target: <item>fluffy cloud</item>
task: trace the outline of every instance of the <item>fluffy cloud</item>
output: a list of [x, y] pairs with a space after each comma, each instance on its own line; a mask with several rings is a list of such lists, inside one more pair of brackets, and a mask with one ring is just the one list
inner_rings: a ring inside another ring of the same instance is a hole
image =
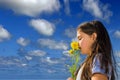
[[88, 11], [90, 13], [96, 17], [99, 18], [106, 20], [109, 20], [109, 17], [112, 16], [112, 12], [108, 9], [108, 5], [106, 3], [106, 5], [102, 3], [98, 0], [83, 0], [83, 6], [84, 10]]
[[116, 62], [116, 68], [119, 75], [120, 73], [120, 67], [119, 69], [120, 65], [120, 51], [115, 51], [114, 54], [114, 58]]
[[44, 57], [46, 54], [47, 53], [41, 50], [31, 50], [33, 51], [29, 51], [24, 55], [25, 59], [29, 61], [35, 59], [35, 58], [38, 59], [36, 57], [40, 58], [38, 60], [41, 58], [39, 57]]
[[1, 64], [0, 62], [0, 67], [4, 66], [5, 69], [5, 67], [8, 68], [12, 66], [13, 68], [13, 66], [16, 67], [16, 66], [19, 67], [23, 67], [27, 65], [26, 63], [19, 59], [21, 58], [12, 56], [6, 57], [4, 57], [0, 56], [0, 60]]
[[68, 56], [66, 57], [70, 57], [69, 52], [70, 51], [63, 51], [63, 55]]
[[46, 52], [39, 50], [35, 50], [28, 52], [28, 55], [31, 56], [45, 56], [46, 54]]
[[64, 0], [65, 9], [65, 13], [68, 15], [70, 15], [70, 9], [69, 4], [69, 0]]
[[49, 56], [48, 58], [47, 56], [46, 61], [51, 64], [56, 64], [60, 62], [56, 60], [52, 60]]
[[[40, 57], [36, 59], [37, 58], [33, 59], [31, 58], [33, 57], [25, 56], [25, 58], [18, 57], [14, 57], [10, 56], [6, 57], [0, 56], [0, 60], [1, 64], [0, 62], [1, 73], [4, 72], [2, 73], [6, 73], [8, 74], [14, 71], [15, 72], [17, 72], [14, 74], [26, 74], [26, 75], [30, 73], [34, 73], [32, 74], [36, 75], [39, 73], [37, 72], [44, 74], [48, 73], [48, 77], [51, 76], [51, 73], [55, 73], [53, 75], [57, 73], [58, 74], [62, 74], [64, 72], [65, 74], [69, 74], [66, 72], [69, 70], [65, 69], [68, 67], [65, 66], [65, 62], [69, 60], [66, 60], [66, 58], [60, 58], [44, 57]], [[27, 61], [24, 59], [27, 58]], [[43, 77], [46, 78], [46, 77], [47, 76]], [[20, 73], [17, 73], [18, 72]]]
[[115, 56], [120, 58], [120, 51], [116, 51], [114, 54]]
[[60, 7], [60, 2], [57, 0], [0, 0], [0, 5], [7, 8], [12, 10], [16, 13], [25, 15], [35, 17], [33, 16], [37, 16], [42, 13], [51, 13], [55, 11], [58, 11]]
[[35, 20], [34, 19], [30, 21], [30, 25], [41, 34], [48, 36], [49, 36], [53, 35], [55, 28], [54, 24], [51, 23], [43, 19], [39, 19]]
[[76, 29], [74, 28], [69, 28], [65, 30], [64, 34], [70, 38], [72, 38], [76, 37]]
[[28, 45], [30, 41], [29, 40], [22, 37], [20, 37], [17, 41], [18, 44], [22, 46], [27, 46]]
[[32, 57], [28, 56], [25, 56], [25, 59], [29, 60], [27, 61], [32, 60]]
[[58, 42], [50, 39], [38, 39], [38, 42], [40, 46], [49, 47], [47, 48], [54, 49], [60, 49], [64, 50], [68, 49], [68, 45], [65, 43], [61, 41], [62, 42]]
[[[67, 59], [66, 58], [66, 57], [59, 58], [55, 58], [48, 56], [44, 58], [41, 58], [41, 61], [44, 63], [46, 63], [51, 66], [52, 64], [54, 67], [54, 69], [58, 67], [57, 66], [60, 67], [61, 66], [62, 67], [66, 67], [64, 66], [65, 64]], [[58, 65], [59, 65], [60, 66], [58, 66]]]
[[21, 49], [18, 49], [18, 53], [16, 53], [20, 56], [24, 57], [28, 60], [30, 60], [34, 57], [42, 57], [46, 55], [46, 52], [41, 50], [34, 50], [28, 51], [23, 48], [19, 48]]
[[120, 31], [118, 30], [116, 31], [115, 31], [114, 35], [116, 36], [114, 37], [120, 38]]
[[4, 28], [0, 25], [0, 42], [1, 42], [7, 39], [10, 39], [11, 36], [9, 32]]

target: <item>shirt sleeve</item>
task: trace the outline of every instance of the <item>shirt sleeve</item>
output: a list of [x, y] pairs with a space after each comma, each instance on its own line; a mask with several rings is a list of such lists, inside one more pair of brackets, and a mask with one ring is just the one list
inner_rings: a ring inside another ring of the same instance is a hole
[[95, 57], [93, 61], [92, 72], [92, 74], [99, 73], [107, 75], [105, 72], [105, 70], [101, 68], [101, 64], [99, 58], [97, 57]]
[[92, 72], [92, 74], [98, 73], [106, 75], [109, 79], [110, 80], [111, 78], [112, 70], [110, 66], [109, 67], [109, 73], [105, 73], [105, 69], [103, 69], [101, 68], [101, 64], [99, 58], [99, 56], [96, 56], [93, 61]]

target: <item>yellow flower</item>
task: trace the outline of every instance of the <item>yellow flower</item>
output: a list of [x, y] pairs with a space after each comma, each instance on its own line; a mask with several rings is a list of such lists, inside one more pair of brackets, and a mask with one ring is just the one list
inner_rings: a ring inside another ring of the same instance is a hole
[[71, 48], [75, 50], [78, 50], [79, 49], [79, 45], [77, 41], [73, 41], [71, 44]]
[[69, 71], [71, 74], [71, 78], [72, 76], [73, 80], [76, 80], [76, 76], [74, 74], [76, 71], [77, 70], [80, 58], [79, 49], [79, 45], [77, 41], [75, 41], [71, 42], [70, 46], [71, 44], [71, 49], [69, 51], [71, 58], [72, 65], [70, 66], [69, 67]]
[[74, 51], [71, 49], [69, 51], [70, 54], [73, 54]]

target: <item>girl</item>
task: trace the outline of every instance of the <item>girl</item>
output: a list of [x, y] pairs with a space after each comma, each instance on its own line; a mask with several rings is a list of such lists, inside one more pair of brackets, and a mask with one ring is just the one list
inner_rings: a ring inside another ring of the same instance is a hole
[[[87, 58], [86, 59], [79, 69], [77, 70], [75, 76], [76, 74], [76, 80], [115, 80], [115, 72], [114, 65], [112, 65], [116, 63], [113, 63], [114, 59], [112, 57], [112, 48], [110, 40], [108, 33], [103, 24], [99, 21], [90, 21], [92, 22], [87, 22], [82, 24], [78, 26], [77, 31], [77, 36], [79, 44], [80, 50], [81, 48], [81, 53], [83, 54], [87, 54]], [[68, 78], [67, 80], [73, 80], [72, 78]]]

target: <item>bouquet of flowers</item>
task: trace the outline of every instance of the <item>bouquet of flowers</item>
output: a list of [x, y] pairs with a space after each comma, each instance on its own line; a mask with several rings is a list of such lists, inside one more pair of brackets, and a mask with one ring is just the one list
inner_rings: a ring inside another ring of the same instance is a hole
[[76, 80], [76, 78], [75, 73], [78, 67], [78, 65], [80, 58], [80, 52], [78, 42], [74, 41], [72, 42], [71, 43], [71, 50], [70, 48], [69, 52], [71, 59], [72, 64], [73, 65], [69, 66], [69, 72], [71, 73], [71, 77], [75, 80]]

